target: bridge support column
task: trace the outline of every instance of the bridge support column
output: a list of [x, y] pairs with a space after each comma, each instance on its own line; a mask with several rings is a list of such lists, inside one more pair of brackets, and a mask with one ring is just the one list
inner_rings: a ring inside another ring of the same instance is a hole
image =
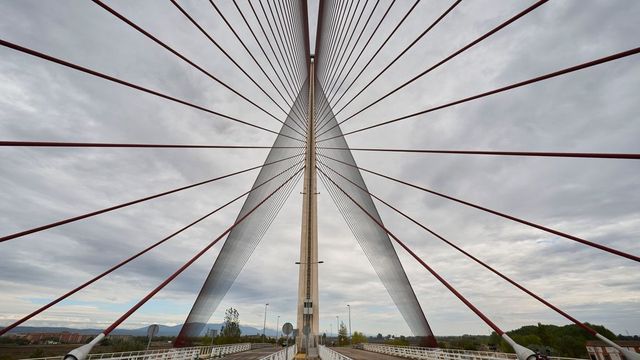
[[299, 278], [299, 283], [297, 317], [297, 343], [299, 351], [307, 354], [307, 358], [318, 358], [319, 325], [318, 282], [318, 253], [317, 230], [317, 186], [315, 128], [315, 111], [314, 90], [315, 86], [313, 57], [311, 59], [309, 69], [309, 95], [307, 134], [303, 194]]

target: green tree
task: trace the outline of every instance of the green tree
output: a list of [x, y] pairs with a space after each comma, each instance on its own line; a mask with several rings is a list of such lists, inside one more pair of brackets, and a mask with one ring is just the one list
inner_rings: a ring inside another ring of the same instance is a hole
[[368, 339], [367, 338], [362, 332], [354, 331], [352, 335], [352, 343], [355, 344], [364, 343], [368, 342]]
[[213, 340], [212, 337], [208, 336], [204, 336], [202, 337], [201, 337], [199, 342], [202, 346], [206, 346], [211, 344]]
[[39, 348], [37, 349], [35, 349], [32, 353], [31, 351], [30, 357], [33, 358], [44, 357], [45, 355], [45, 353], [43, 349]]
[[385, 341], [385, 344], [399, 346], [407, 346], [410, 344], [409, 343], [405, 336], [399, 336], [401, 337], [390, 338]]
[[236, 343], [240, 341], [241, 332], [240, 328], [239, 319], [239, 314], [237, 310], [233, 308], [228, 308], [225, 312], [224, 322], [222, 327], [220, 331], [220, 335], [216, 339], [216, 344], [223, 344]]
[[338, 345], [341, 346], [347, 345], [349, 342], [348, 336], [347, 329], [344, 323], [340, 321], [340, 326], [338, 334]]
[[125, 339], [116, 339], [111, 341], [111, 351], [116, 352], [136, 351], [140, 350], [144, 350], [146, 347], [146, 342], [142, 339], [134, 338], [129, 340]]
[[[588, 356], [585, 345], [586, 341], [594, 339], [591, 335], [586, 332], [581, 328], [574, 324], [561, 326], [551, 325], [546, 325], [538, 323], [537, 325], [524, 326], [515, 330], [509, 331], [508, 335], [516, 342], [531, 349], [549, 351], [554, 356], [580, 358], [587, 358]], [[490, 337], [489, 344], [496, 346], [498, 351], [509, 352], [513, 352], [513, 349], [502, 339], [494, 332]], [[612, 332], [600, 325], [595, 325], [587, 324], [604, 336], [612, 340], [617, 339]]]

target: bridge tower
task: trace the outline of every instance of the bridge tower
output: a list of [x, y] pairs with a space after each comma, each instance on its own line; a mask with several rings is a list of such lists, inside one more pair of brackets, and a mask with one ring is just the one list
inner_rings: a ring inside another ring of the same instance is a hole
[[303, 193], [302, 216], [300, 255], [298, 300], [297, 311], [297, 342], [299, 351], [306, 353], [308, 358], [317, 357], [318, 351], [319, 329], [318, 274], [318, 242], [317, 219], [317, 185], [315, 127], [315, 98], [314, 94], [315, 82], [314, 60], [312, 56], [309, 64], [308, 119], [306, 138], [305, 163]]

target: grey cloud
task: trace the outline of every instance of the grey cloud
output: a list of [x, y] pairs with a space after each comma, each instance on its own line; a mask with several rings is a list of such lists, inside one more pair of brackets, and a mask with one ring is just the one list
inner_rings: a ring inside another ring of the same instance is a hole
[[[346, 138], [351, 146], [528, 150], [640, 152], [637, 93], [640, 67], [633, 57]], [[640, 208], [638, 167], [634, 161], [472, 157], [358, 153], [354, 155], [360, 165], [636, 254], [640, 253], [638, 242]], [[274, 136], [5, 49], [0, 49], [0, 131], [3, 139], [78, 141], [238, 144], [270, 144]], [[586, 322], [602, 323], [614, 331], [638, 333], [638, 272], [634, 263], [380, 179], [365, 174], [370, 190]], [[0, 149], [0, 228], [4, 234], [262, 163], [266, 151], [27, 149]], [[625, 1], [584, 3], [577, 0], [550, 3], [344, 125], [347, 131], [636, 46], [640, 6]], [[252, 186], [253, 173], [2, 244], [0, 267], [1, 324], [33, 309], [35, 305], [25, 299], [52, 297], [162, 237]], [[71, 1], [63, 6], [46, 2], [24, 1], [0, 3], [0, 37], [166, 92], [275, 130], [278, 124], [96, 6], [85, 1]], [[346, 320], [346, 303], [352, 303], [354, 331], [409, 334], [406, 325], [323, 188], [320, 200], [321, 314], [321, 330], [335, 327], [335, 314]], [[78, 301], [111, 303], [114, 308], [80, 306], [66, 303], [35, 319], [32, 324], [104, 326], [234, 221], [239, 205], [220, 213], [74, 297]], [[290, 321], [295, 318], [300, 198], [296, 189], [211, 321], [219, 321], [226, 306], [238, 307], [243, 324], [262, 326], [263, 303], [270, 303], [268, 326], [273, 327], [277, 314]], [[378, 207], [387, 225], [505, 329], [538, 322], [567, 322], [382, 206]], [[464, 2], [337, 118], [344, 118], [528, 5], [520, 3]], [[144, 2], [109, 4], [280, 117], [279, 111], [168, 3]], [[486, 333], [490, 330], [400, 248], [396, 249], [436, 334]], [[150, 306], [123, 325], [132, 327], [146, 322], [181, 323], [220, 247], [215, 248], [158, 295], [160, 300], [173, 302], [169, 315]], [[354, 94], [448, 5], [424, 1], [350, 92]], [[186, 9], [267, 89], [267, 82], [207, 3], [183, 2]], [[410, 4], [398, 2], [363, 59], [367, 59]], [[255, 54], [259, 52], [232, 5], [221, 2], [221, 9], [238, 28]], [[377, 11], [378, 17], [389, 3], [384, 0]]]

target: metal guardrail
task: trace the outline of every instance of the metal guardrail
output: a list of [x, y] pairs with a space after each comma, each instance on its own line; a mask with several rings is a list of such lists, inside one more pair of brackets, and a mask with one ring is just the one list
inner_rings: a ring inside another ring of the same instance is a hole
[[[219, 358], [226, 355], [249, 350], [251, 349], [251, 343], [243, 343], [239, 344], [234, 344], [214, 346], [191, 347], [185, 348], [175, 348], [138, 351], [90, 354], [86, 360], [97, 360], [101, 359], [110, 360], [185, 360], [208, 359]], [[33, 358], [28, 360], [62, 360], [64, 356], [56, 356], [54, 357]]]
[[450, 349], [430, 348], [406, 346], [395, 346], [379, 344], [363, 344], [363, 349], [369, 351], [389, 355], [409, 358], [414, 359], [443, 360], [493, 360], [497, 359], [512, 360], [517, 360], [516, 354], [494, 352], [474, 351]]
[[[512, 353], [493, 352], [450, 349], [430, 348], [406, 346], [395, 346], [380, 344], [363, 344], [362, 349], [369, 351], [389, 355], [413, 359], [430, 360], [517, 360], [516, 354]], [[581, 359], [559, 357], [548, 357], [552, 360], [585, 360]]]
[[297, 347], [296, 345], [292, 345], [287, 348], [284, 349], [272, 354], [266, 356], [258, 360], [292, 360], [295, 356], [297, 352]]
[[339, 353], [323, 345], [319, 345], [319, 353], [321, 360], [354, 360], [350, 358], [349, 357]]
[[206, 359], [222, 357], [222, 356], [249, 350], [252, 349], [252, 344], [248, 343], [243, 343], [239, 344], [235, 344], [225, 345], [210, 347], [206, 347], [202, 348], [200, 353], [197, 358], [200, 359]]

